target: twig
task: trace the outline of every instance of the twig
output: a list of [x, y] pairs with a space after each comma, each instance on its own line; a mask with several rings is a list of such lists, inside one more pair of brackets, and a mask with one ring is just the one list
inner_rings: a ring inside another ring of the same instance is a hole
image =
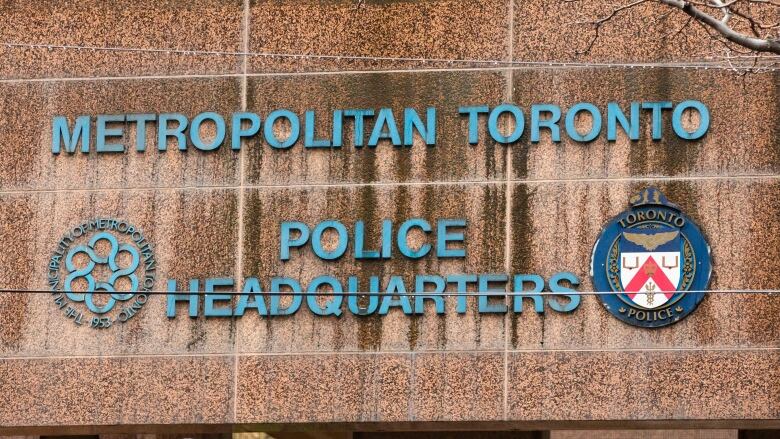
[[623, 11], [647, 2], [651, 0], [635, 0], [635, 1], [612, 10], [608, 15], [594, 21], [578, 22], [574, 24], [589, 24], [593, 26], [595, 31], [593, 36], [585, 50], [581, 51], [576, 51], [578, 55], [586, 54], [590, 52], [596, 41], [600, 35], [600, 29], [602, 25], [610, 20]]

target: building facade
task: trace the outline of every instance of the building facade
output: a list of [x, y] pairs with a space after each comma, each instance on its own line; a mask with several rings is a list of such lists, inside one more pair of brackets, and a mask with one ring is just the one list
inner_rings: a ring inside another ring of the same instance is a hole
[[491, 0], [335, 0], [53, 1], [0, 3], [0, 115], [0, 434], [9, 436], [130, 435], [320, 437], [705, 437], [776, 437], [780, 430], [780, 301], [773, 276], [780, 268], [780, 108], [778, 71], [746, 71], [738, 58], [727, 59], [701, 26], [687, 25], [687, 16], [651, 2], [620, 12], [606, 25], [580, 24], [611, 14], [622, 2]]

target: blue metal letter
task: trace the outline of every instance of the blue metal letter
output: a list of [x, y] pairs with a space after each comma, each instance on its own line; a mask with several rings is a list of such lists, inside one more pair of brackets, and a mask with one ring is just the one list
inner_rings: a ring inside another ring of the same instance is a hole
[[343, 142], [343, 114], [342, 110], [333, 110], [332, 145], [334, 148], [342, 146]]
[[642, 102], [642, 109], [652, 109], [652, 140], [661, 140], [662, 136], [662, 109], [671, 109], [673, 106], [672, 102], [666, 101], [660, 102]]
[[130, 114], [126, 116], [127, 122], [136, 122], [136, 150], [141, 152], [145, 151], [146, 143], [146, 123], [155, 121], [157, 117], [155, 114]]
[[[585, 102], [581, 102], [571, 107], [566, 114], [565, 123], [567, 135], [574, 140], [580, 142], [588, 142], [594, 140], [600, 133], [602, 126], [602, 118], [599, 110], [595, 105]], [[583, 135], [578, 132], [575, 125], [575, 121], [576, 115], [581, 111], [586, 111], [590, 113], [592, 117], [592, 125], [591, 129], [587, 134]]]
[[471, 107], [459, 107], [459, 114], [469, 114], [468, 137], [469, 144], [473, 145], [478, 143], [478, 120], [479, 114], [485, 113], [489, 112], [489, 106], [475, 106]]
[[[525, 291], [524, 286], [525, 282], [531, 282], [535, 285], [528, 293], [538, 293], [543, 291], [544, 287], [544, 281], [541, 276], [534, 274], [530, 274], [526, 275], [514, 275], [514, 292], [516, 293]], [[513, 311], [520, 314], [523, 310], [523, 299], [528, 298], [532, 299], [534, 303], [534, 308], [537, 313], [544, 313], [544, 300], [542, 296], [537, 294], [523, 294], [513, 296]]]
[[[540, 128], [542, 127], [550, 129], [551, 135], [551, 140], [554, 142], [560, 142], [560, 129], [558, 125], [561, 115], [560, 107], [556, 105], [544, 104], [536, 104], [531, 106], [531, 142], [540, 142]], [[552, 115], [549, 119], [541, 119], [540, 117], [542, 112], [549, 113]]]
[[[456, 292], [461, 293], [467, 293], [468, 284], [477, 282], [477, 275], [470, 275], [458, 274], [456, 275], [450, 275], [446, 277], [447, 283], [457, 283]], [[456, 309], [457, 313], [462, 314], [466, 312], [467, 306], [467, 296], [457, 296], [457, 307]]]
[[[192, 143], [198, 150], [208, 151], [216, 149], [222, 144], [225, 138], [226, 128], [224, 119], [219, 115], [213, 112], [206, 112], [198, 114], [195, 118], [192, 119], [189, 132]], [[216, 131], [215, 137], [211, 144], [205, 144], [200, 135], [200, 126], [206, 119], [210, 119], [215, 123]]]
[[[524, 128], [524, 113], [519, 107], [509, 104], [503, 104], [496, 107], [491, 111], [488, 122], [489, 133], [494, 140], [503, 144], [508, 144], [517, 141], [522, 135]], [[498, 127], [498, 120], [502, 113], [507, 112], [512, 114], [515, 120], [515, 130], [508, 136], [503, 136]]]
[[361, 219], [355, 223], [355, 241], [354, 245], [355, 249], [355, 259], [380, 259], [379, 251], [375, 250], [364, 250], [365, 234], [365, 226], [363, 221]]
[[307, 295], [307, 305], [314, 314], [322, 316], [334, 315], [335, 316], [340, 316], [342, 312], [341, 307], [343, 299], [343, 289], [341, 283], [335, 278], [329, 275], [325, 275], [314, 278], [309, 285], [307, 291], [309, 293], [316, 293], [321, 285], [325, 284], [330, 286], [334, 295], [324, 308], [320, 306], [315, 295]]
[[[178, 148], [181, 150], [187, 150], [186, 139], [183, 131], [187, 128], [188, 122], [187, 118], [183, 115], [178, 113], [164, 113], [159, 115], [158, 122], [158, 150], [163, 151], [167, 151], [167, 141], [168, 137], [176, 137], [178, 144]], [[178, 122], [178, 126], [172, 129], [168, 127], [168, 122], [172, 120]]]
[[176, 303], [180, 301], [188, 301], [188, 313], [189, 317], [194, 318], [198, 316], [199, 294], [198, 296], [199, 282], [197, 279], [191, 279], [189, 283], [190, 294], [185, 294], [175, 293], [177, 290], [176, 281], [173, 279], [169, 279], [167, 285], [168, 292], [167, 297], [167, 306], [166, 313], [168, 318], [174, 318], [176, 315]]
[[617, 122], [620, 122], [621, 127], [631, 140], [639, 140], [639, 121], [640, 111], [638, 102], [631, 102], [630, 124], [619, 105], [615, 102], [609, 102], [607, 110], [607, 141], [615, 141], [617, 137]]
[[[689, 140], [695, 140], [700, 138], [705, 135], [708, 130], [710, 121], [709, 111], [705, 104], [699, 101], [691, 100], [686, 100], [677, 105], [674, 109], [672, 119], [674, 132], [681, 138]], [[686, 131], [682, 124], [682, 114], [687, 108], [692, 108], [696, 109], [700, 116], [700, 120], [699, 127], [693, 132]]]
[[[441, 276], [433, 275], [417, 275], [415, 279], [414, 303], [415, 301], [414, 310], [415, 314], [424, 314], [424, 300], [434, 300], [435, 308], [437, 314], [445, 314], [445, 302], [443, 297], [436, 294], [444, 292], [446, 285], [445, 281]], [[434, 291], [428, 291], [435, 294], [432, 295], [424, 294], [426, 284], [431, 284], [435, 287]]]
[[431, 226], [427, 221], [417, 218], [406, 220], [399, 228], [397, 238], [397, 244], [401, 253], [405, 256], [414, 259], [418, 259], [423, 257], [429, 253], [431, 246], [429, 243], [422, 244], [418, 250], [414, 251], [407, 244], [407, 239], [409, 231], [412, 227], [417, 227], [427, 234], [431, 231]]
[[348, 298], [348, 305], [350, 312], [356, 315], [369, 315], [375, 312], [379, 305], [379, 278], [376, 276], [370, 276], [370, 286], [368, 292], [373, 294], [368, 295], [368, 304], [366, 307], [362, 307], [358, 300], [362, 297], [354, 293], [363, 292], [359, 290], [358, 278], [354, 276], [348, 277], [348, 290], [350, 294]]
[[[394, 118], [392, 110], [389, 108], [381, 108], [377, 117], [377, 119], [368, 142], [368, 147], [377, 146], [379, 139], [391, 139], [394, 146], [400, 146], [402, 145], [400, 137]], [[385, 130], [385, 125], [388, 129]]]
[[444, 258], [466, 257], [466, 252], [465, 248], [460, 248], [448, 249], [447, 246], [449, 242], [465, 242], [464, 232], [448, 232], [448, 227], [466, 227], [466, 219], [440, 219], [437, 223], [437, 257]]
[[[299, 247], [305, 244], [309, 238], [309, 229], [307, 225], [301, 222], [293, 221], [285, 221], [281, 223], [280, 242], [280, 260], [290, 260], [290, 247]], [[295, 230], [299, 233], [298, 238], [292, 239], [291, 234], [292, 230]]]
[[[232, 287], [234, 283], [232, 279], [226, 278], [210, 278], [205, 280], [205, 285], [204, 316], [209, 317], [228, 317], [232, 315], [232, 310], [230, 306], [231, 298], [231, 294], [213, 294], [216, 287]], [[225, 307], [217, 307], [214, 302], [227, 302], [229, 306]]]
[[435, 145], [436, 133], [436, 109], [430, 106], [427, 110], [427, 118], [426, 123], [424, 126], [418, 114], [414, 109], [408, 108], [404, 108], [404, 146], [413, 146], [413, 130], [416, 129], [420, 135], [425, 141], [426, 145]]
[[[550, 291], [556, 293], [576, 292], [576, 290], [559, 285], [563, 281], [568, 281], [573, 286], [579, 285], [579, 279], [573, 273], [567, 272], [560, 272], [554, 274], [550, 279]], [[562, 296], [569, 298], [569, 302], [565, 304], [561, 304], [552, 298], [548, 298], [548, 305], [554, 310], [563, 313], [571, 312], [577, 308], [580, 302], [580, 294], [571, 294]]]
[[74, 153], [76, 149], [76, 145], [81, 139], [81, 153], [89, 153], [90, 129], [90, 120], [89, 116], [78, 116], [75, 122], [72, 136], [70, 132], [67, 120], [64, 116], [57, 116], [53, 119], [52, 126], [52, 154], [60, 154], [60, 144], [64, 142], [64, 150], [69, 153]]
[[355, 147], [362, 147], [364, 138], [364, 117], [373, 117], [374, 113], [373, 110], [363, 109], [348, 109], [343, 112], [344, 117], [354, 117], [354, 127], [353, 142]]
[[119, 137], [123, 136], [123, 128], [107, 128], [106, 126], [108, 122], [124, 122], [126, 118], [122, 115], [98, 115], [96, 118], [96, 152], [124, 152], [124, 147], [122, 144], [112, 143], [106, 143], [106, 137]]
[[[478, 291], [481, 293], [502, 292], [504, 294], [480, 294], [478, 301], [478, 311], [481, 313], [503, 313], [507, 311], [507, 306], [505, 301], [499, 305], [495, 303], [491, 305], [488, 300], [492, 297], [500, 297], [505, 299], [506, 295], [506, 284], [508, 281], [508, 276], [504, 274], [483, 274], [479, 276]], [[496, 287], [491, 287], [491, 283], [497, 283], [498, 281], [504, 285], [499, 289]]]
[[[314, 253], [319, 257], [325, 260], [334, 260], [340, 258], [346, 251], [348, 243], [348, 234], [346, 228], [341, 222], [333, 220], [319, 222], [312, 232], [312, 245]], [[338, 245], [334, 250], [330, 251], [325, 250], [321, 242], [324, 231], [330, 228], [334, 229], [338, 235]]]
[[[231, 125], [231, 148], [238, 151], [241, 147], [241, 138], [246, 137], [251, 137], [259, 132], [261, 125], [261, 120], [258, 114], [246, 112], [233, 113]], [[249, 127], [245, 129], [242, 126], [244, 121], [249, 121], [250, 123]]]
[[384, 259], [390, 259], [392, 255], [392, 244], [393, 240], [392, 221], [388, 219], [384, 219], [382, 226], [382, 250], [381, 257]]
[[[298, 116], [294, 113], [288, 110], [283, 109], [281, 110], [276, 110], [269, 114], [264, 126], [264, 136], [266, 141], [271, 147], [279, 149], [286, 149], [292, 146], [297, 142], [300, 132], [300, 122]], [[290, 123], [290, 135], [284, 141], [280, 141], [276, 136], [274, 132], [274, 125], [277, 119], [282, 118], [282, 117], [287, 118]]]
[[[411, 315], [413, 311], [403, 280], [402, 276], [391, 276], [387, 286], [386, 295], [382, 296], [382, 300], [378, 314], [381, 315], [386, 315], [391, 307], [396, 307], [400, 306], [406, 315]], [[398, 298], [393, 298], [396, 294]]]
[[[266, 315], [268, 314], [265, 302], [262, 294], [257, 294], [262, 292], [262, 288], [257, 278], [252, 277], [245, 279], [243, 291], [239, 297], [234, 312], [234, 316], [243, 316], [247, 308], [253, 308], [257, 309], [258, 315]], [[250, 297], [253, 301], [249, 301]]]
[[328, 140], [322, 139], [315, 139], [315, 112], [311, 110], [305, 112], [304, 142], [304, 148], [311, 148], [330, 147], [332, 143]]
[[282, 277], [273, 277], [271, 281], [270, 315], [276, 316], [283, 315], [292, 315], [299, 309], [302, 302], [302, 296], [299, 294], [293, 294], [291, 303], [288, 307], [284, 308], [281, 305], [281, 301], [282, 295], [278, 294], [278, 293], [282, 292], [282, 287], [285, 286], [292, 290], [293, 293], [301, 293], [301, 288], [299, 283], [293, 279]]

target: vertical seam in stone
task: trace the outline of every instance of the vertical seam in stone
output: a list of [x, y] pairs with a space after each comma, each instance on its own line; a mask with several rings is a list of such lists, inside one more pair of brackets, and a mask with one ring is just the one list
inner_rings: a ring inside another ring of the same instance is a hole
[[[238, 211], [237, 219], [238, 223], [238, 229], [236, 259], [236, 267], [235, 272], [237, 277], [236, 288], [243, 288], [243, 258], [244, 236], [245, 172], [244, 168], [246, 149], [245, 139], [242, 139], [238, 159], [239, 176]], [[242, 51], [242, 68], [240, 94], [241, 111], [247, 111], [248, 79], [247, 75], [248, 59], [249, 22], [250, 0], [243, 0], [241, 27]], [[238, 331], [236, 325], [233, 349], [233, 379], [232, 400], [233, 404], [232, 411], [232, 422], [237, 423], [238, 373]]]
[[[512, 244], [511, 246], [512, 228], [512, 161], [511, 146], [507, 146], [505, 160], [505, 182], [506, 186], [505, 191], [505, 242], [504, 255], [505, 261], [504, 268], [510, 279], [509, 286], [510, 291], [514, 289], [511, 274], [511, 258]], [[504, 368], [503, 383], [503, 419], [508, 421], [508, 356], [510, 335], [509, 331], [511, 327], [510, 321], [512, 309], [512, 300], [510, 299], [507, 304], [508, 310], [504, 318], [504, 353], [503, 364]], [[513, 62], [514, 56], [513, 52], [514, 30], [514, 0], [508, 0], [509, 27], [508, 38], [508, 60]], [[506, 92], [507, 102], [513, 102], [513, 72], [511, 64], [507, 76], [507, 87]]]
[[[505, 160], [506, 164], [505, 191], [505, 229], [504, 268], [506, 273], [510, 276], [509, 289], [514, 290], [513, 282], [511, 282], [511, 255], [512, 247], [511, 243], [512, 231], [512, 185], [511, 181], [512, 165], [512, 161], [511, 146], [507, 146]], [[511, 327], [510, 321], [512, 306], [512, 301], [508, 299], [508, 311], [505, 315], [504, 322], [504, 372], [503, 397], [504, 419], [507, 419], [508, 385], [508, 358], [509, 342], [510, 336], [509, 331]], [[509, 91], [508, 102], [512, 100], [511, 92], [513, 76], [511, 68], [508, 72]]]
[[415, 420], [414, 405], [414, 401], [416, 389], [416, 383], [415, 360], [415, 354], [413, 350], [410, 354], [410, 379], [408, 409], [408, 419], [410, 422]]
[[[511, 146], [506, 146], [506, 151], [505, 160], [506, 164], [505, 191], [505, 227], [504, 266], [504, 270], [509, 276], [510, 281], [508, 282], [510, 291], [514, 289], [511, 273], [511, 251], [512, 247], [511, 243], [512, 207], [512, 185], [510, 176], [512, 171], [512, 163]], [[507, 420], [508, 380], [508, 358], [509, 342], [510, 336], [509, 331], [511, 327], [510, 320], [512, 309], [512, 300], [507, 297], [507, 304], [508, 310], [505, 314], [504, 319], [504, 370], [503, 399], [504, 419]], [[508, 75], [508, 80], [511, 85], [512, 77], [512, 72], [510, 68]], [[508, 100], [511, 100], [511, 95]]]
[[509, 27], [508, 36], [509, 39], [508, 44], [508, 60], [513, 61], [514, 56], [513, 52], [514, 34], [514, 0], [508, 0]]
[[[248, 62], [249, 42], [249, 30], [250, 8], [250, 0], [243, 0], [242, 36], [242, 71], [243, 79], [247, 80]], [[246, 102], [246, 93], [243, 93], [242, 98], [242, 105], [245, 110]]]

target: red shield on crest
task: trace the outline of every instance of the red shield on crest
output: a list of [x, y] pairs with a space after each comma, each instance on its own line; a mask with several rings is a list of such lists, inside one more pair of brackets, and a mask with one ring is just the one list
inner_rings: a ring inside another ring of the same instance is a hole
[[682, 241], [679, 231], [670, 227], [654, 228], [624, 231], [619, 239], [620, 278], [623, 290], [628, 298], [638, 306], [648, 309], [653, 309], [663, 306], [677, 291], [681, 281]]

